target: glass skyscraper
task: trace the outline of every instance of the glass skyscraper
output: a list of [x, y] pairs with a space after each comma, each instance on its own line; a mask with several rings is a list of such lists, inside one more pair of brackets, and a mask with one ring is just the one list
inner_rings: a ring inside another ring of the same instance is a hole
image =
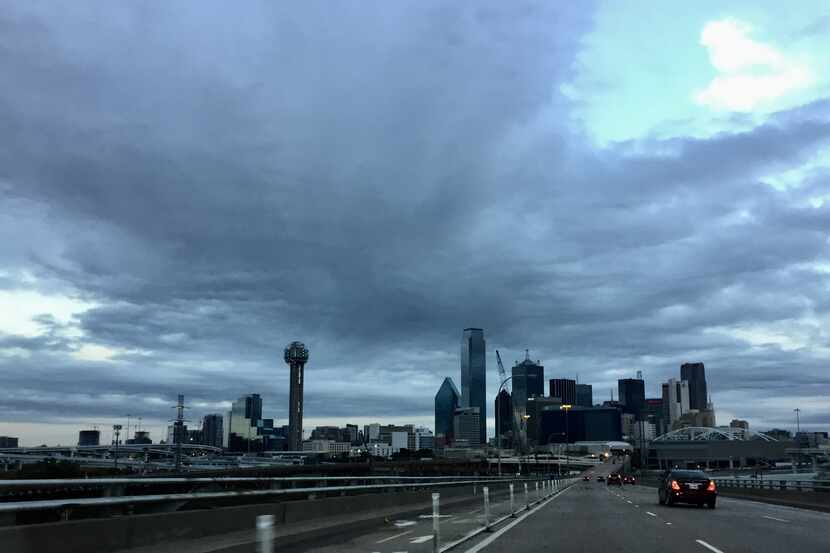
[[681, 365], [681, 379], [689, 382], [689, 409], [703, 410], [707, 409], [708, 398], [707, 393], [707, 385], [705, 375], [705, 368], [703, 363], [685, 363]]
[[475, 407], [479, 409], [480, 444], [486, 443], [486, 423], [487, 417], [486, 412], [486, 345], [483, 335], [483, 329], [477, 328], [468, 328], [463, 331], [461, 347], [461, 407]]
[[[460, 393], [450, 377], [446, 377], [435, 396], [435, 442], [445, 446], [453, 440], [453, 420], [455, 411], [460, 405]], [[366, 435], [372, 433], [367, 429]], [[367, 442], [370, 441], [367, 437]]]

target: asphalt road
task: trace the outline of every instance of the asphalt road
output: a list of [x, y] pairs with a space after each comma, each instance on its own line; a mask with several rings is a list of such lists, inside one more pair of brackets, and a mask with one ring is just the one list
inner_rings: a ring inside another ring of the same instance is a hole
[[[655, 489], [637, 486], [612, 487], [593, 481], [578, 483], [533, 511], [452, 549], [461, 553], [538, 553], [544, 551], [578, 553], [650, 552], [671, 553], [812, 553], [830, 552], [830, 514], [720, 497], [715, 510], [693, 506], [658, 506]], [[326, 543], [310, 544], [290, 550], [326, 553], [431, 553], [431, 513], [424, 513], [408, 520], [390, 521], [374, 530], [357, 535], [341, 535]], [[450, 510], [441, 519], [442, 538], [445, 543], [477, 528], [481, 523], [481, 510], [468, 507], [454, 511]]]

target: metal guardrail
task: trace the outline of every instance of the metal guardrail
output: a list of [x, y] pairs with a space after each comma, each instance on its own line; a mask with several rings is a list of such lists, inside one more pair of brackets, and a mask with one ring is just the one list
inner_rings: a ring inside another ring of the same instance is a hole
[[720, 478], [716, 480], [718, 486], [726, 488], [739, 489], [778, 490], [788, 490], [812, 492], [830, 492], [830, 480], [777, 480], [773, 478], [769, 479], [751, 479], [747, 478], [737, 479], [726, 479]]
[[123, 505], [154, 503], [181, 503], [194, 500], [281, 496], [300, 494], [314, 494], [412, 489], [470, 485], [475, 485], [484, 482], [491, 484], [517, 482], [538, 481], [537, 479], [490, 478], [447, 481], [420, 481], [392, 484], [375, 484], [351, 486], [332, 486], [276, 489], [212, 492], [160, 494], [111, 497], [26, 501], [19, 501], [0, 503], [0, 513], [11, 513], [36, 510], [69, 510], [81, 507], [109, 507]]

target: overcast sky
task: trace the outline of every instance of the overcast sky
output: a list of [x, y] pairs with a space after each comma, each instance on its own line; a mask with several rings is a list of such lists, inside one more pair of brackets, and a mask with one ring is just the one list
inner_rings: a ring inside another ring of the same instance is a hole
[[434, 394], [446, 375], [458, 382], [461, 329], [484, 327], [488, 348], [488, 395], [497, 393], [496, 348], [509, 365], [528, 350], [544, 364], [546, 377], [574, 377], [594, 385], [595, 400], [608, 399], [617, 379], [643, 371], [649, 397], [687, 361], [704, 361], [719, 425], [743, 417], [757, 430], [795, 426], [793, 408], [800, 406], [802, 427], [830, 430], [830, 10], [825, 2], [800, 2], [798, 11], [780, 2], [694, 2], [650, 12], [653, 2], [302, 2], [242, 2], [20, 2], [0, 6], [0, 432], [20, 436], [24, 444], [72, 443], [82, 427], [125, 423], [125, 414], [139, 415], [157, 440], [179, 392], [185, 394], [193, 421], [246, 393], [261, 393], [267, 414], [286, 424], [289, 381], [282, 348], [299, 339], [311, 350], [306, 373], [305, 430], [322, 423], [410, 422], [432, 426]]

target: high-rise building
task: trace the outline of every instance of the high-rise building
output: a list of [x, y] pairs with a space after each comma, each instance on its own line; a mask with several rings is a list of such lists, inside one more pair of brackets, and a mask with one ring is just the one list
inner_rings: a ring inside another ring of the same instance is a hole
[[627, 379], [618, 379], [618, 398], [624, 413], [633, 415], [640, 418], [645, 402], [645, 396], [644, 381], [641, 379]]
[[503, 388], [496, 397], [495, 402], [496, 443], [498, 447], [511, 447], [511, 438], [513, 434], [512, 411], [512, 407], [511, 394]]
[[378, 443], [380, 440], [380, 423], [371, 423], [373, 424], [364, 425], [364, 442], [368, 444], [369, 443]]
[[434, 446], [434, 436], [432, 431], [424, 427], [415, 428], [414, 436], [415, 434], [415, 445], [414, 450], [431, 450]]
[[549, 396], [552, 398], [558, 398], [562, 404], [576, 405], [577, 402], [576, 381], [571, 379], [549, 379]]
[[511, 397], [514, 411], [518, 412], [520, 416], [526, 414], [526, 406], [528, 398], [544, 396], [544, 367], [530, 360], [528, 352], [526, 355], [526, 359], [512, 367], [512, 393]]
[[526, 412], [528, 417], [524, 422], [526, 441], [523, 445], [535, 446], [543, 442], [546, 437], [540, 435], [543, 431], [541, 422], [544, 412], [553, 410], [558, 411], [562, 410], [563, 402], [557, 397], [551, 397], [547, 398], [539, 396], [540, 397], [528, 398]]
[[303, 397], [304, 367], [309, 358], [309, 352], [302, 342], [294, 341], [284, 350], [284, 360], [290, 367], [289, 417], [289, 433], [288, 446], [289, 450], [302, 451], [303, 429]]
[[556, 409], [544, 410], [541, 414], [540, 444], [555, 443], [572, 443], [582, 441], [617, 441], [622, 439], [621, 426], [621, 413], [619, 409], [613, 408], [596, 407], [592, 408], [574, 407], [568, 410]]
[[453, 441], [453, 445], [457, 447], [479, 447], [482, 443], [479, 438], [480, 418], [480, 414], [477, 407], [462, 407], [455, 410], [453, 421], [453, 433], [454, 437]]
[[575, 405], [583, 407], [593, 407], [592, 385], [588, 384], [576, 384], [576, 401]]
[[708, 397], [704, 363], [685, 363], [681, 365], [681, 380], [689, 382], [689, 409], [703, 410], [707, 409]]
[[0, 449], [5, 448], [19, 448], [18, 444], [19, 440], [17, 437], [0, 436]]
[[479, 443], [486, 443], [486, 345], [483, 334], [483, 330], [479, 328], [468, 328], [463, 331], [461, 347], [461, 407], [475, 407], [479, 409]]
[[453, 439], [454, 427], [453, 421], [455, 410], [460, 407], [461, 395], [450, 377], [446, 377], [441, 386], [436, 394], [434, 402], [435, 408], [435, 439], [437, 444], [444, 445], [451, 443]]
[[670, 428], [685, 414], [689, 411], [690, 398], [688, 381], [683, 380], [679, 381], [673, 378], [662, 384], [663, 404], [664, 418], [666, 425]]
[[[250, 394], [241, 397], [234, 401], [226, 418], [228, 435], [226, 447], [232, 451], [259, 451], [263, 449], [261, 433], [258, 429], [265, 426], [262, 420], [262, 400], [259, 394]], [[223, 422], [223, 434], [225, 424]]]
[[78, 446], [100, 446], [100, 430], [79, 430]]
[[667, 431], [663, 410], [663, 402], [662, 398], [646, 398], [644, 407], [642, 413], [643, 419], [654, 425], [655, 436], [659, 436]]
[[202, 424], [202, 437], [204, 445], [214, 446], [215, 447], [222, 447], [223, 443], [223, 436], [224, 432], [223, 425], [223, 416], [220, 414], [208, 414], [203, 417]]

